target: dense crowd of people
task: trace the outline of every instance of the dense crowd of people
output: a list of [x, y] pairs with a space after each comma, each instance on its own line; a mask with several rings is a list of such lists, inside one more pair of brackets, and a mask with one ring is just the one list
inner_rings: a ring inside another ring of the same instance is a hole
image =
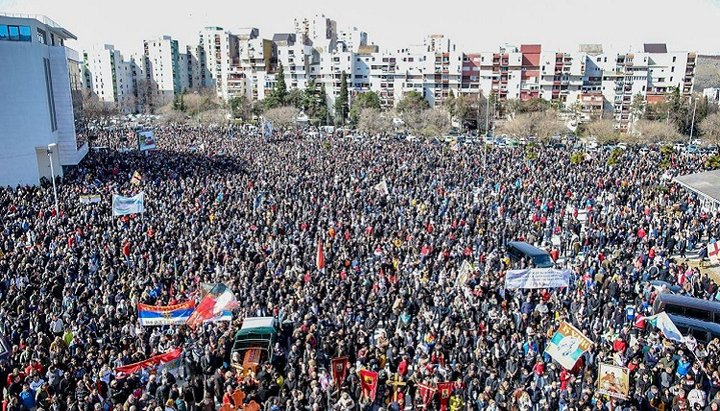
[[[242, 410], [229, 394], [239, 389], [265, 410], [377, 410], [424, 409], [418, 386], [452, 382], [454, 387], [446, 404], [436, 394], [425, 409], [474, 410], [717, 410], [720, 403], [720, 341], [701, 342], [695, 350], [666, 338], [654, 326], [637, 327], [626, 314], [628, 305], [643, 315], [651, 315], [658, 290], [649, 280], [663, 280], [695, 298], [718, 299], [717, 283], [681, 257], [720, 235], [720, 217], [703, 209], [698, 199], [671, 181], [671, 176], [703, 170], [703, 155], [674, 155], [666, 171], [659, 150], [627, 149], [615, 164], [608, 165], [609, 151], [595, 151], [579, 164], [570, 163], [570, 148], [543, 146], [483, 150], [482, 145], [451, 146], [437, 142], [376, 141], [334, 137], [269, 140], [223, 129], [166, 126], [155, 129], [158, 150], [138, 152], [124, 129], [94, 135], [92, 153], [58, 180], [59, 216], [55, 211], [51, 186], [0, 188], [0, 329], [11, 351], [0, 362], [4, 410], [213, 410], [225, 403]], [[141, 327], [136, 304], [167, 305], [200, 297], [201, 283], [228, 284], [240, 302], [232, 322], [209, 323], [193, 329], [186, 326]], [[558, 289], [505, 290], [504, 273], [529, 262], [510, 260], [505, 245], [516, 239], [550, 250], [558, 267], [571, 270], [570, 287]], [[234, 335], [245, 317], [276, 316], [281, 329], [272, 360], [252, 375], [242, 375], [229, 364]], [[573, 325], [595, 343], [569, 371], [543, 352], [562, 320]], [[184, 348], [181, 372], [117, 374], [114, 369], [178, 347]], [[630, 369], [630, 391], [627, 400], [598, 394], [598, 365], [602, 362]], [[111, 194], [131, 196], [141, 191], [146, 195], [145, 214], [112, 217]], [[375, 400], [363, 396], [358, 370], [377, 370], [379, 378]], [[348, 356], [350, 369], [340, 386], [332, 380], [331, 359]], [[325, 270], [315, 266], [319, 239], [324, 246]], [[467, 279], [456, 281], [465, 261], [474, 267]], [[79, 197], [99, 193], [100, 203], [80, 204]], [[143, 178], [138, 186], [129, 183], [136, 170]]]

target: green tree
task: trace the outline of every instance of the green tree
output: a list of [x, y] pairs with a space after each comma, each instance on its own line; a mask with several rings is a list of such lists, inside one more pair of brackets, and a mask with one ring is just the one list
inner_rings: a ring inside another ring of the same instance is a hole
[[645, 108], [645, 99], [642, 93], [638, 93], [633, 97], [630, 108], [630, 111], [633, 117], [633, 120], [637, 120], [641, 118], [644, 112]]
[[679, 88], [675, 87], [668, 97], [669, 110], [669, 117], [670, 121], [680, 133], [689, 134], [690, 124], [689, 116], [691, 115], [691, 108], [689, 108], [685, 97], [680, 94]]
[[310, 122], [315, 125], [324, 124], [326, 123], [328, 114], [327, 107], [327, 101], [324, 86], [318, 87], [317, 83], [312, 79], [308, 84], [304, 91], [305, 107], [305, 114], [310, 118]]
[[397, 105], [397, 109], [401, 114], [408, 111], [412, 111], [419, 112], [429, 108], [429, 104], [418, 91], [411, 91], [406, 93], [402, 99]]
[[359, 119], [361, 114], [364, 109], [374, 109], [379, 110], [381, 107], [380, 99], [377, 93], [373, 91], [361, 93], [354, 98], [351, 106], [349, 115], [350, 121], [354, 124], [358, 124]]
[[349, 98], [347, 80], [347, 75], [344, 70], [341, 75], [341, 81], [339, 95], [335, 101], [335, 105], [336, 119], [339, 119], [335, 122], [339, 124], [344, 124], [346, 119], [348, 115], [348, 104]]
[[252, 108], [248, 99], [244, 96], [238, 96], [230, 99], [229, 104], [231, 112], [233, 118], [241, 118], [246, 121], [252, 114]]
[[304, 110], [307, 104], [306, 95], [302, 90], [295, 88], [290, 90], [287, 94], [285, 102], [287, 105], [292, 106], [300, 110]]
[[269, 109], [283, 106], [286, 104], [287, 94], [287, 87], [285, 82], [284, 73], [284, 68], [280, 62], [276, 76], [276, 82], [274, 87], [269, 96], [265, 97], [265, 106], [266, 110]]

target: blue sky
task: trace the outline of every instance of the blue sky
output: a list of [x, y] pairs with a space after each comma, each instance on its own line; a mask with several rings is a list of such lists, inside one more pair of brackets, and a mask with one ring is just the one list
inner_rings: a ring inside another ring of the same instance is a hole
[[370, 41], [390, 49], [421, 43], [424, 36], [433, 33], [443, 33], [451, 37], [463, 51], [493, 51], [501, 44], [541, 43], [549, 49], [576, 50], [578, 43], [602, 43], [608, 48], [624, 51], [641, 47], [643, 42], [666, 42], [671, 50], [691, 50], [720, 55], [720, 37], [717, 28], [720, 21], [720, 0], [608, 0], [598, 1], [576, 0], [445, 0], [439, 1], [417, 0], [366, 0], [347, 2], [320, 0], [221, 1], [217, 0], [186, 1], [150, 0], [0, 0], [0, 11], [45, 14], [64, 26], [79, 37], [78, 44], [70, 45], [79, 50], [91, 44], [111, 43], [127, 54], [141, 49], [143, 39], [169, 34], [186, 44], [196, 41], [198, 31], [202, 26], [215, 25], [227, 28], [259, 27], [262, 35], [269, 37], [272, 33], [292, 30], [293, 18], [322, 13], [336, 20], [339, 27], [356, 26], [368, 32]]

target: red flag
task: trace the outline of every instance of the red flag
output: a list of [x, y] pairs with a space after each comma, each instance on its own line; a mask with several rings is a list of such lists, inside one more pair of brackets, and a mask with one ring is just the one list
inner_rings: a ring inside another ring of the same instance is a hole
[[339, 357], [331, 359], [332, 371], [332, 376], [335, 383], [338, 386], [342, 385], [345, 379], [349, 364], [348, 357]]
[[231, 310], [237, 306], [237, 301], [233, 293], [227, 286], [222, 283], [216, 283], [203, 298], [197, 306], [195, 310], [188, 319], [187, 325], [192, 328], [217, 315], [226, 310]]
[[446, 411], [448, 406], [449, 399], [452, 393], [453, 382], [443, 382], [437, 384], [437, 388], [440, 396], [440, 411]]
[[373, 371], [367, 370], [362, 370], [359, 372], [361, 383], [362, 393], [363, 397], [371, 399], [374, 402], [376, 394], [378, 379], [378, 373]]
[[634, 319], [633, 323], [634, 327], [641, 329], [645, 329], [646, 317], [641, 314], [637, 314]]
[[121, 373], [129, 374], [148, 368], [154, 368], [160, 365], [171, 362], [179, 358], [182, 354], [182, 348], [178, 348], [163, 354], [157, 355], [139, 362], [115, 368], [116, 373], [123, 372]]
[[429, 385], [419, 383], [417, 384], [419, 395], [425, 408], [428, 406], [434, 397], [437, 390], [433, 387]]
[[322, 240], [318, 240], [318, 245], [316, 261], [317, 268], [321, 271], [325, 269], [325, 261], [323, 247]]

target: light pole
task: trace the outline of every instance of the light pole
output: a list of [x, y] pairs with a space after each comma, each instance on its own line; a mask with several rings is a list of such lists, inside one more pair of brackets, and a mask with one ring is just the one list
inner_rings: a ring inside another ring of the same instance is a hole
[[691, 143], [692, 141], [694, 130], [694, 125], [696, 112], [697, 104], [697, 99], [694, 99], [694, 105], [691, 123], [690, 137]]
[[49, 160], [51, 171], [51, 176], [54, 196], [56, 216], [59, 218], [59, 206], [56, 186], [54, 169], [52, 156], [54, 149], [58, 146], [55, 144], [49, 144], [47, 147], [47, 153]]
[[196, 95], [195, 101], [196, 99], [196, 116], [199, 116], [199, 94], [197, 90], [192, 92]]

